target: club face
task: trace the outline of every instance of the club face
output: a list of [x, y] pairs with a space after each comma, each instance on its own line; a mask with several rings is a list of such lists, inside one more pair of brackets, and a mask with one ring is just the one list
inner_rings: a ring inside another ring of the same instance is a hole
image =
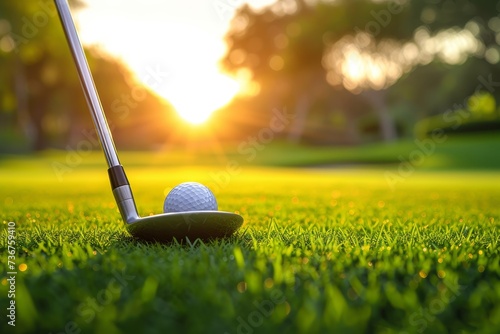
[[191, 211], [193, 212], [171, 213], [167, 213], [151, 216], [138, 218], [137, 220], [126, 224], [129, 233], [135, 237], [147, 241], [170, 242], [176, 239], [181, 242], [187, 238], [192, 241], [198, 238], [204, 240], [227, 237], [232, 235], [243, 223], [243, 218], [236, 214], [228, 212], [218, 211]]

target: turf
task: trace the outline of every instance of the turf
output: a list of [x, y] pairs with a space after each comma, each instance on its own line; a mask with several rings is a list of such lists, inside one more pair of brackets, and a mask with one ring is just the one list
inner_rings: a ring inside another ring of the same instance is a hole
[[[239, 142], [225, 142], [221, 143], [216, 140], [205, 140], [195, 143], [174, 145], [160, 149], [155, 153], [139, 151], [130, 151], [121, 157], [126, 166], [142, 166], [146, 160], [155, 166], [170, 167], [175, 166], [196, 165], [211, 166], [215, 165], [224, 166], [228, 160], [242, 166], [295, 167], [317, 166], [322, 167], [344, 167], [369, 165], [373, 168], [386, 169], [405, 161], [414, 161], [419, 170], [433, 171], [466, 170], [500, 171], [500, 156], [497, 152], [500, 145], [500, 131], [476, 134], [446, 135], [438, 142], [431, 138], [410, 139], [408, 138], [389, 143], [379, 142], [356, 146], [328, 146], [308, 145], [307, 143], [297, 144], [278, 139], [266, 144], [251, 136]], [[47, 168], [52, 169], [51, 162], [57, 162], [67, 167], [102, 166], [103, 158], [100, 151], [87, 152], [85, 146], [65, 146], [70, 151], [44, 151], [36, 156], [30, 155], [14, 156], [2, 150], [2, 137], [0, 132], [0, 164], [11, 166], [21, 161], [28, 162], [42, 170]], [[13, 140], [6, 140], [3, 145], [9, 145]], [[118, 148], [121, 153], [124, 148]]]
[[[127, 168], [140, 213], [160, 213], [165, 192], [180, 182], [190, 180], [207, 183], [216, 193], [220, 209], [238, 212], [245, 217], [245, 225], [230, 239], [205, 242], [195, 241], [167, 244], [147, 244], [131, 239], [119, 218], [102, 164], [77, 165], [59, 178], [50, 166], [56, 160], [38, 159], [36, 165], [32, 160], [2, 161], [0, 177], [0, 221], [2, 225], [0, 240], [2, 272], [7, 273], [7, 222], [16, 222], [16, 330], [21, 333], [299, 333], [495, 333], [500, 327], [500, 206], [500, 172], [415, 172], [390, 188], [384, 170], [350, 169], [283, 169], [242, 166], [236, 170], [217, 167], [182, 168], [135, 165]], [[9, 302], [7, 291], [9, 286], [4, 273], [0, 287], [0, 304], [4, 314]], [[12, 332], [4, 315], [0, 327], [0, 333]]]

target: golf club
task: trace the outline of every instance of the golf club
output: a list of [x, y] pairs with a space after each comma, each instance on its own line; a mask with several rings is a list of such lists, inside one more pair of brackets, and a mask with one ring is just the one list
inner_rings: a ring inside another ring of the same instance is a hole
[[232, 235], [243, 223], [243, 217], [234, 213], [219, 211], [193, 211], [173, 213], [166, 213], [143, 217], [139, 216], [131, 189], [123, 167], [120, 163], [108, 124], [81, 44], [71, 14], [67, 0], [55, 0], [56, 7], [75, 63], [82, 86], [103, 151], [109, 168], [108, 172], [114, 197], [123, 220], [129, 233], [134, 237], [150, 241], [168, 242], [174, 239], [181, 240], [186, 238], [193, 240], [197, 238], [206, 239], [225, 237]]

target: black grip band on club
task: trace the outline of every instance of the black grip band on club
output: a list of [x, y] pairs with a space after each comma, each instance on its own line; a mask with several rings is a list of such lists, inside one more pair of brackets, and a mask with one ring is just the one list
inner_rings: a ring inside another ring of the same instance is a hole
[[119, 166], [114, 166], [109, 168], [108, 171], [110, 181], [112, 188], [113, 189], [125, 185], [129, 185], [129, 183], [124, 170], [122, 166], [118, 165]]

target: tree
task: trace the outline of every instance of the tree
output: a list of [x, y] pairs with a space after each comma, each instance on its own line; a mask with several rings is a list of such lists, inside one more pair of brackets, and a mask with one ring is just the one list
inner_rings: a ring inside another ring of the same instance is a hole
[[[46, 124], [46, 116], [49, 110], [50, 97], [61, 87], [74, 84], [62, 69], [69, 65], [67, 60], [62, 56], [61, 47], [64, 43], [64, 38], [55, 32], [57, 28], [57, 14], [52, 3], [44, 2], [26, 1], [28, 2], [2, 2], [0, 9], [2, 16], [1, 50], [3, 54], [1, 66], [4, 72], [10, 74], [3, 79], [8, 80], [5, 86], [12, 87], [10, 91], [3, 92], [5, 96], [9, 94], [15, 95], [17, 103], [16, 107], [19, 123], [35, 150], [46, 148], [48, 138], [44, 128]], [[82, 6], [80, 1], [72, 1], [73, 6]]]
[[[400, 73], [391, 77], [377, 66], [376, 60], [386, 62], [391, 58], [390, 52], [403, 52], [403, 48], [414, 42], [416, 32], [422, 31], [434, 36], [443, 30], [452, 28], [457, 32], [472, 20], [485, 23], [478, 28], [481, 33], [472, 38], [484, 41], [491, 40], [492, 33], [483, 29], [498, 12], [493, 10], [496, 5], [488, 1], [480, 1], [473, 4], [469, 3], [465, 11], [460, 12], [460, 6], [453, 4], [453, 11], [445, 2], [439, 7], [435, 1], [377, 2], [359, 0], [355, 1], [317, 1], [311, 4], [302, 0], [281, 0], [262, 10], [256, 11], [247, 6], [242, 7], [235, 16], [231, 29], [226, 37], [229, 47], [222, 64], [228, 71], [237, 75], [243, 69], [249, 69], [252, 74], [252, 79], [260, 85], [260, 94], [255, 98], [268, 101], [269, 105], [293, 105], [295, 109], [295, 122], [288, 130], [291, 138], [297, 140], [303, 135], [309, 113], [316, 99], [332, 99], [328, 105], [343, 105], [347, 118], [357, 118], [363, 111], [353, 115], [359, 92], [378, 117], [384, 140], [393, 140], [396, 136], [396, 127], [389, 111], [388, 102], [391, 97], [391, 88], [393, 84], [403, 79], [420, 64], [411, 64], [406, 69], [403, 63]], [[379, 83], [367, 80], [363, 83], [354, 85], [341, 70], [345, 63], [339, 63], [339, 57], [346, 57], [348, 48], [360, 45], [371, 46], [370, 50], [360, 50], [361, 59], [358, 64], [353, 64], [354, 70], [370, 57], [383, 82]], [[339, 91], [348, 90], [355, 95], [342, 94], [343, 103], [338, 103]], [[426, 63], [441, 62], [436, 54]], [[384, 45], [388, 48], [386, 54], [379, 49]], [[327, 114], [331, 109], [325, 108]]]
[[[64, 148], [75, 145], [84, 138], [93, 127], [74, 64], [54, 5], [52, 1], [7, 1], [0, 3], [0, 70], [3, 74], [0, 95], [1, 100], [9, 100], [14, 95], [16, 103], [6, 108], [0, 108], [0, 112], [10, 112], [11, 118], [16, 118], [34, 150], [42, 150], [51, 146]], [[121, 142], [136, 146], [138, 142], [144, 147], [166, 139], [168, 132], [168, 122], [162, 123], [157, 121], [159, 116], [165, 119], [172, 117], [173, 109], [159, 97], [144, 88], [134, 77], [124, 64], [96, 49], [87, 49], [86, 53], [104, 107], [107, 112], [108, 122], [118, 129], [127, 129], [127, 135], [116, 134], [118, 146]], [[83, 5], [81, 1], [71, 1], [72, 9], [76, 10]]]

